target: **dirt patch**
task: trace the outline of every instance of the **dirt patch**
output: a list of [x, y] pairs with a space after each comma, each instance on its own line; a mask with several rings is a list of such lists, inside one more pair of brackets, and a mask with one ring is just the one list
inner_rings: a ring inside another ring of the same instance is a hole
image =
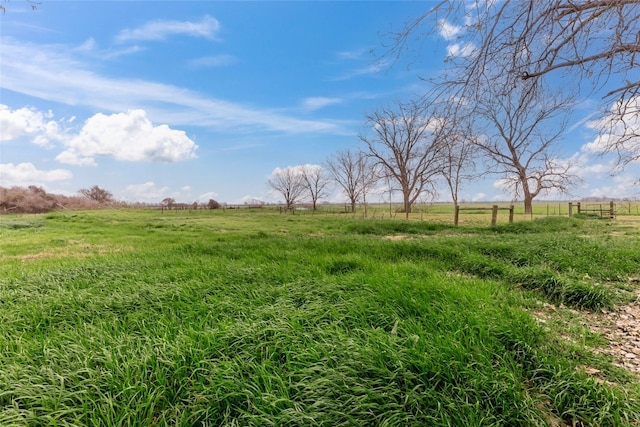
[[134, 249], [133, 248], [121, 247], [111, 247], [104, 245], [87, 244], [79, 240], [67, 240], [65, 246], [59, 247], [52, 247], [37, 253], [22, 255], [0, 257], [0, 260], [18, 260], [22, 262], [27, 262], [36, 260], [56, 258], [85, 258], [97, 255], [102, 255]]
[[625, 368], [640, 375], [640, 293], [638, 293], [638, 298], [632, 303], [618, 308], [612, 311], [604, 310], [600, 313], [592, 315], [595, 321], [590, 327], [591, 330], [602, 335], [609, 343], [608, 347], [599, 350], [614, 357], [616, 365]]
[[384, 240], [398, 241], [407, 239], [409, 237], [405, 235], [388, 235], [383, 237]]
[[[606, 345], [595, 349], [595, 351], [612, 357], [616, 366], [626, 369], [640, 376], [640, 291], [636, 291], [637, 298], [630, 303], [612, 310], [601, 309], [597, 312], [584, 312], [568, 308], [562, 305], [558, 307], [552, 304], [544, 303], [538, 308], [529, 311], [539, 323], [544, 324], [551, 322], [562, 322], [569, 330], [569, 324], [577, 321], [581, 325], [606, 340]], [[584, 371], [598, 379], [600, 371], [589, 367], [584, 367]], [[560, 338], [565, 341], [574, 342], [570, 334], [561, 334]], [[630, 277], [630, 281], [638, 280]]]

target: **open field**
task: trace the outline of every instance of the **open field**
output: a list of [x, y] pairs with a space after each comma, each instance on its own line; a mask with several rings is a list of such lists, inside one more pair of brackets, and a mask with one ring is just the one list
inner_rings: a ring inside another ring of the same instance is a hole
[[200, 211], [107, 210], [0, 217], [0, 426], [211, 426], [224, 425], [359, 426], [363, 425], [414, 426], [638, 426], [640, 418], [640, 365], [621, 363], [620, 357], [635, 360], [635, 352], [613, 353], [605, 317], [623, 307], [635, 310], [640, 299], [640, 221], [632, 215], [613, 221], [548, 216], [536, 211], [536, 220], [488, 227], [490, 215], [452, 227], [452, 211], [439, 213], [431, 206], [433, 218], [420, 211], [411, 215], [416, 221], [382, 220], [382, 210], [368, 212], [368, 216], [303, 211], [285, 215], [269, 209]]
[[[522, 203], [497, 202], [475, 203], [461, 203], [460, 225], [491, 225], [491, 207], [495, 204], [500, 208], [498, 215], [498, 223], [508, 223], [509, 217], [508, 207], [514, 205], [514, 221], [521, 221], [549, 217], [569, 217], [569, 202], [548, 202], [542, 201], [533, 203], [533, 215], [526, 215]], [[405, 219], [405, 214], [401, 212], [402, 204], [371, 204], [365, 209], [363, 205], [358, 205], [356, 212], [351, 214], [349, 205], [326, 205], [320, 205], [316, 212], [308, 208], [296, 209], [296, 214], [303, 215], [341, 215], [355, 218], [382, 219]], [[413, 211], [410, 215], [410, 220], [425, 221], [447, 224], [452, 224], [454, 220], [454, 206], [450, 203], [429, 203], [427, 204], [416, 204]], [[614, 204], [614, 210], [616, 218], [632, 222], [640, 220], [640, 201], [619, 201]], [[606, 214], [609, 209], [609, 202], [581, 202], [582, 206], [588, 210], [587, 214], [594, 215], [598, 210]], [[267, 205], [261, 209], [283, 211], [283, 207]], [[573, 202], [573, 214], [578, 215], [577, 202]], [[236, 210], [246, 208], [242, 206], [235, 206]]]

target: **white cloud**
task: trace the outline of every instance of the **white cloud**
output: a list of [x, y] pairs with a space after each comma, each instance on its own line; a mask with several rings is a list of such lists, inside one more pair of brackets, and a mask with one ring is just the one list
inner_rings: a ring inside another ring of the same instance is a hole
[[184, 35], [193, 37], [214, 39], [220, 28], [219, 21], [211, 16], [204, 16], [200, 22], [169, 20], [159, 20], [147, 23], [135, 29], [123, 29], [116, 37], [116, 42], [124, 42], [134, 40], [142, 40], [146, 41], [165, 40], [168, 36], [179, 35]]
[[169, 187], [157, 187], [155, 183], [151, 181], [145, 183], [128, 185], [125, 190], [126, 195], [131, 197], [132, 200], [155, 201], [160, 201], [168, 195], [169, 191]]
[[70, 165], [85, 166], [97, 166], [96, 160], [92, 157], [84, 157], [75, 152], [70, 150], [67, 150], [62, 152], [56, 156], [56, 160], [61, 163]]
[[20, 163], [15, 165], [12, 163], [0, 164], [0, 185], [7, 187], [16, 186], [41, 185], [50, 182], [67, 180], [72, 178], [72, 172], [63, 169], [45, 170], [39, 170], [31, 163]]
[[638, 194], [640, 190], [636, 182], [638, 178], [637, 173], [632, 167], [628, 167], [626, 171], [620, 172], [616, 175], [612, 175], [616, 164], [615, 159], [610, 156], [603, 157], [597, 154], [592, 154], [587, 150], [583, 150], [575, 154], [568, 160], [572, 165], [569, 171], [581, 180], [580, 186], [570, 193], [580, 197], [592, 196], [595, 197], [605, 197], [620, 198], [631, 197]]
[[260, 205], [265, 203], [265, 199], [276, 202], [278, 200], [274, 199], [272, 200], [267, 197], [246, 195], [234, 202], [231, 203], [234, 204], [241, 204]]
[[460, 35], [464, 31], [464, 27], [455, 25], [444, 19], [439, 21], [438, 28], [439, 35], [447, 41], [450, 42], [447, 47], [447, 57], [465, 57], [472, 56], [476, 51], [476, 47], [472, 42], [460, 43], [451, 43], [452, 41], [460, 39]]
[[218, 197], [218, 193], [214, 192], [207, 192], [198, 196], [198, 201], [201, 202], [205, 203], [209, 201], [210, 199], [214, 199], [214, 200]]
[[309, 120], [302, 120], [267, 109], [256, 108], [208, 97], [184, 88], [143, 80], [113, 78], [100, 75], [92, 71], [94, 61], [84, 62], [73, 56], [73, 49], [57, 45], [35, 45], [23, 43], [3, 36], [0, 40], [2, 50], [2, 88], [46, 100], [74, 106], [83, 105], [105, 112], [125, 112], [133, 106], [144, 109], [154, 121], [177, 125], [209, 126], [221, 130], [241, 130], [245, 132], [254, 128], [291, 133], [325, 132], [344, 133], [340, 122]]
[[478, 202], [484, 200], [487, 196], [488, 195], [482, 192], [480, 192], [475, 194], [472, 197], [472, 201], [474, 202]]
[[454, 25], [450, 23], [447, 20], [443, 19], [439, 21], [438, 26], [439, 33], [441, 37], [448, 41], [455, 39], [463, 30], [463, 27]]
[[342, 99], [338, 98], [320, 97], [311, 97], [303, 100], [303, 106], [305, 109], [313, 111], [331, 105], [337, 104], [342, 102]]
[[52, 116], [51, 112], [44, 113], [25, 107], [15, 110], [11, 110], [10, 106], [0, 104], [0, 142], [16, 140], [21, 137], [28, 136], [34, 144], [46, 147], [50, 146], [51, 140], [62, 140], [64, 135], [60, 127], [59, 123], [53, 120], [49, 120]]
[[447, 46], [447, 56], [452, 57], [467, 57], [473, 55], [476, 50], [475, 44], [468, 42], [470, 43], [463, 44], [457, 43], [451, 44]]
[[227, 54], [219, 54], [221, 55], [208, 56], [197, 58], [190, 61], [189, 64], [192, 68], [211, 68], [227, 66], [235, 64], [237, 62], [237, 58], [235, 56]]
[[132, 161], [173, 162], [194, 158], [197, 146], [183, 131], [171, 129], [168, 125], [153, 125], [147, 118], [144, 110], [132, 110], [125, 113], [113, 114], [109, 116], [99, 113], [88, 119], [79, 134], [66, 142], [67, 149], [56, 158], [63, 163], [93, 165], [96, 157], [101, 156], [111, 157], [117, 160]]
[[620, 116], [617, 105], [612, 105], [606, 117], [596, 120], [590, 121], [586, 124], [589, 129], [600, 131], [599, 135], [592, 141], [584, 145], [581, 150], [592, 153], [598, 153], [615, 152], [616, 148], [620, 149], [622, 155], [627, 156], [636, 157], [636, 160], [640, 160], [640, 97], [636, 97], [627, 101], [623, 116]]
[[601, 177], [607, 174], [611, 170], [612, 164], [607, 164], [600, 161], [596, 161], [591, 154], [583, 150], [580, 152], [576, 153], [568, 159], [559, 161], [563, 164], [570, 165], [568, 172], [582, 180], [594, 176]]
[[299, 175], [303, 175], [306, 171], [310, 173], [319, 169], [323, 169], [321, 165], [317, 164], [299, 164], [301, 165], [290, 166], [284, 167], [286, 168], [277, 167], [273, 170], [269, 176], [269, 178], [272, 178], [284, 175], [291, 176]]
[[591, 197], [622, 198], [632, 197], [637, 196], [640, 192], [640, 190], [636, 184], [637, 177], [630, 173], [624, 173], [608, 178], [605, 182], [599, 181], [592, 181], [586, 190]]
[[508, 190], [512, 188], [513, 184], [512, 180], [510, 180], [506, 178], [497, 178], [499, 179], [495, 179], [492, 185], [494, 189], [499, 190]]

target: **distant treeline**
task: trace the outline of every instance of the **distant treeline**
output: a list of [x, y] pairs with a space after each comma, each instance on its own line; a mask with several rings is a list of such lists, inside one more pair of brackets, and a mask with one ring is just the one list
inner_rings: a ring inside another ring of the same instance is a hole
[[0, 213], [4, 214], [13, 213], [43, 213], [55, 210], [72, 209], [96, 209], [94, 208], [125, 206], [129, 204], [117, 201], [109, 201], [109, 203], [101, 203], [86, 197], [80, 194], [72, 196], [48, 193], [41, 187], [32, 185], [25, 188], [16, 186], [8, 188], [0, 186]]

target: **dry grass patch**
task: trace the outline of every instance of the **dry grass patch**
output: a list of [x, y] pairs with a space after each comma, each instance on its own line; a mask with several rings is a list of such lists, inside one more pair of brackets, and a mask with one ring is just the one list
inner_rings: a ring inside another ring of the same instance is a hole
[[22, 255], [4, 256], [0, 256], [0, 260], [18, 260], [22, 262], [26, 262], [45, 259], [68, 258], [86, 258], [96, 256], [106, 255], [126, 251], [132, 251], [135, 249], [130, 246], [126, 247], [122, 246], [117, 247], [99, 244], [91, 244], [78, 240], [71, 239], [66, 241], [66, 245], [58, 247], [49, 247], [37, 253]]

